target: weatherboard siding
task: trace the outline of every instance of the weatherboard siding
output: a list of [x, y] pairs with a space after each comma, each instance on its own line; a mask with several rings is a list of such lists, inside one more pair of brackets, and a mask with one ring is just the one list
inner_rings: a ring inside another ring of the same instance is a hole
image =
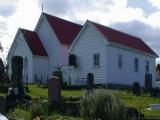
[[[14, 41], [16, 42], [14, 46], [13, 45], [14, 49], [13, 47], [10, 57], [9, 70], [8, 72], [11, 79], [12, 70], [11, 69], [11, 65], [12, 57], [15, 56], [21, 56], [23, 59], [24, 62], [25, 56], [28, 60], [28, 82], [31, 83], [33, 82], [33, 66], [32, 68], [33, 64], [33, 59], [32, 54], [29, 47], [28, 46], [22, 34], [18, 34], [20, 35], [16, 37], [18, 38]], [[24, 70], [23, 72], [23, 77], [24, 75]]]
[[49, 65], [48, 64], [48, 58], [47, 57], [35, 56], [33, 58], [34, 62], [33, 73], [34, 71], [33, 76], [34, 74], [34, 81], [35, 79], [35, 75], [37, 75], [37, 79], [40, 80], [42, 79], [42, 82], [45, 83], [47, 82], [48, 75], [48, 71], [47, 70]]
[[54, 71], [55, 71], [56, 67], [60, 65], [60, 44], [54, 32], [48, 23], [46, 19], [47, 18], [43, 18], [38, 27], [37, 31], [36, 31], [42, 43], [48, 54], [49, 58], [48, 65], [49, 63], [48, 72], [48, 77], [50, 77]]
[[[97, 84], [102, 83], [100, 84], [106, 83], [106, 78], [105, 80], [106, 72], [106, 61], [105, 63], [106, 57], [105, 46], [104, 42], [101, 38], [90, 25], [86, 25], [86, 26], [84, 29], [85, 32], [81, 32], [83, 33], [81, 34], [76, 42], [70, 52], [71, 54], [75, 54], [77, 58], [77, 61], [78, 67], [73, 70], [75, 71], [71, 71], [72, 73], [72, 80], [82, 79], [87, 78], [87, 73], [92, 72], [90, 73], [94, 73], [95, 83]], [[93, 67], [93, 54], [95, 53], [99, 53], [100, 57], [100, 67]]]
[[[78, 67], [73, 69], [72, 68], [70, 72], [71, 74], [71, 78], [74, 83], [77, 79], [86, 78], [88, 72], [94, 73], [95, 81], [96, 84], [105, 84], [109, 83], [127, 85], [131, 85], [135, 82], [139, 82], [142, 87], [144, 87], [145, 83], [145, 61], [149, 61], [149, 73], [152, 74], [152, 80], [153, 88], [155, 85], [155, 58], [150, 56], [133, 51], [119, 47], [120, 46], [114, 46], [105, 41], [104, 40], [103, 36], [96, 31], [93, 27], [88, 24], [86, 24], [86, 25], [81, 32], [72, 45], [70, 49], [70, 54], [76, 54]], [[100, 55], [100, 67], [97, 68], [93, 67], [93, 54], [95, 53], [99, 53]], [[123, 57], [123, 65], [121, 69], [118, 66], [118, 54], [121, 54]], [[139, 70], [137, 73], [134, 69], [134, 59], [138, 57], [139, 65]]]
[[[144, 87], [145, 81], [145, 62], [146, 60], [149, 61], [149, 65], [150, 69], [149, 71], [151, 75], [152, 73], [153, 86], [155, 86], [155, 58], [150, 57], [145, 55], [130, 51], [116, 47], [115, 47], [108, 45], [107, 47], [106, 54], [107, 58], [106, 62], [107, 66], [107, 79], [109, 83], [123, 84], [126, 85], [132, 85], [135, 81], [140, 83], [141, 86]], [[121, 68], [122, 69], [118, 68], [118, 54], [121, 54], [123, 57], [123, 67]], [[139, 62], [139, 71], [137, 72], [135, 72], [134, 67], [134, 58], [138, 58]]]
[[59, 45], [61, 46], [60, 49], [61, 47], [60, 52], [60, 66], [67, 66], [68, 64], [69, 52], [68, 48], [69, 50], [69, 46], [64, 44]]

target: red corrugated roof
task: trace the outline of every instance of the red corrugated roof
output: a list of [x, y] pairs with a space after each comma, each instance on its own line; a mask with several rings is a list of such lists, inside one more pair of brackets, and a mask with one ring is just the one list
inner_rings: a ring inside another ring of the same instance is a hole
[[45, 13], [43, 13], [46, 17], [49, 23], [53, 30], [56, 34], [59, 40], [62, 44], [65, 44], [70, 45], [72, 43], [74, 39], [80, 31], [82, 27], [81, 25], [75, 23], [59, 18], [58, 18], [54, 16], [49, 15]]
[[22, 32], [25, 39], [33, 55], [44, 56], [48, 56], [46, 51], [43, 45], [40, 40], [40, 39], [36, 33], [35, 32], [24, 29], [20, 29], [21, 33]]
[[127, 34], [114, 29], [112, 29], [108, 27], [104, 26], [94, 22], [88, 21], [93, 25], [105, 36], [108, 41], [109, 39], [109, 42], [111, 42], [119, 44], [132, 48], [148, 53], [158, 56], [148, 45], [143, 42], [143, 40], [141, 40], [141, 39], [134, 36], [130, 35]]

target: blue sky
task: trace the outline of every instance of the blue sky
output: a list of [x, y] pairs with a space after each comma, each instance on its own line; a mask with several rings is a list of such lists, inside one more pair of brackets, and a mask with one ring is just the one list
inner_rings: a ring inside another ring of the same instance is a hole
[[[83, 25], [86, 19], [94, 21], [116, 29], [120, 30], [139, 37], [143, 39], [160, 57], [160, 21], [159, 23], [160, 17], [160, 0], [0, 0], [0, 41], [4, 49], [3, 55], [6, 56], [12, 42], [19, 27], [28, 29], [33, 30], [38, 20], [42, 10], [42, 2], [43, 4], [43, 8], [44, 12], [66, 19]], [[160, 58], [156, 60], [160, 62]]]

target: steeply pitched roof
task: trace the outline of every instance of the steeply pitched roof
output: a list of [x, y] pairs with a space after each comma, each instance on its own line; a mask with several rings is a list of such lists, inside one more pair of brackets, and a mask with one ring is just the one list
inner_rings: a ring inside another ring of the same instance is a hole
[[40, 40], [40, 39], [36, 33], [35, 32], [24, 29], [20, 29], [21, 33], [22, 32], [25, 39], [33, 55], [44, 56], [48, 56], [46, 51], [43, 45]]
[[109, 40], [109, 42], [115, 43], [126, 46], [131, 48], [136, 49], [143, 52], [151, 54], [158, 56], [148, 45], [143, 42], [143, 40], [141, 40], [141, 39], [131, 35], [121, 32], [117, 30], [113, 29], [110, 28], [99, 24], [94, 22], [88, 21], [89, 22], [93, 25], [102, 33], [104, 37], [106, 37], [107, 40]]
[[75, 23], [59, 18], [58, 18], [54, 16], [48, 15], [50, 14], [43, 13], [46, 17], [51, 27], [56, 34], [59, 40], [62, 44], [65, 44], [70, 45], [73, 41], [76, 36], [80, 31], [82, 27], [81, 25]]

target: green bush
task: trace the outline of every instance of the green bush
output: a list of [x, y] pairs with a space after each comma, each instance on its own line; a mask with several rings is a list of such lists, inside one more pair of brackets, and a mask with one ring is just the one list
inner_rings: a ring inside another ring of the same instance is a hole
[[94, 120], [92, 119], [99, 120], [125, 120], [126, 118], [126, 109], [124, 104], [118, 95], [114, 95], [114, 97], [112, 94], [105, 90], [98, 90], [100, 91], [95, 91], [92, 95], [88, 96], [85, 97], [80, 100], [80, 108], [81, 114], [83, 118], [83, 119], [88, 120]]
[[32, 119], [37, 116], [48, 116], [49, 112], [48, 111], [48, 100], [46, 99], [42, 99], [44, 98], [40, 99], [34, 100], [30, 103], [29, 113], [30, 111], [30, 116]]
[[140, 96], [141, 92], [140, 84], [138, 82], [134, 82], [132, 86], [133, 91], [133, 95]]

